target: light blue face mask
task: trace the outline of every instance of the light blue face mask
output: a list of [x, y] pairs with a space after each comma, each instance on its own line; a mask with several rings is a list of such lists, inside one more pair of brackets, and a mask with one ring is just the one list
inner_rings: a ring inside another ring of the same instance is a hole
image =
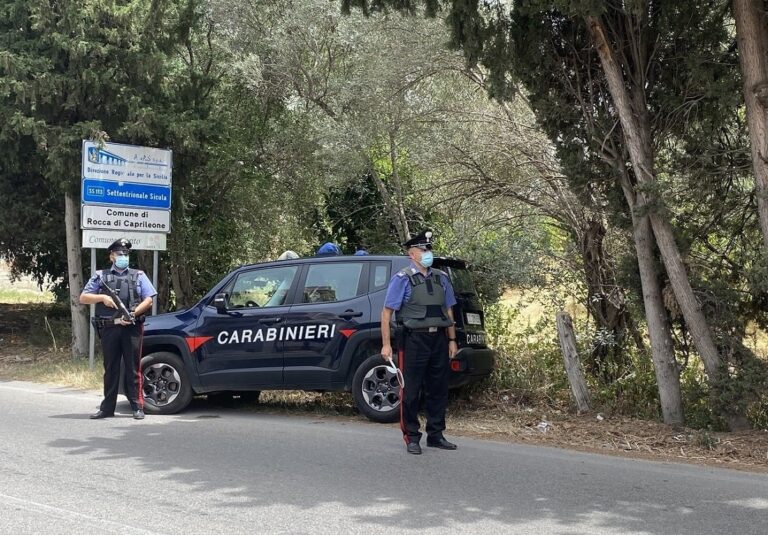
[[128, 267], [129, 263], [129, 257], [126, 255], [122, 256], [117, 256], [115, 260], [115, 266], [119, 269], [124, 269]]
[[433, 263], [433, 255], [432, 251], [424, 251], [421, 256], [421, 258], [420, 262], [424, 267], [429, 268]]

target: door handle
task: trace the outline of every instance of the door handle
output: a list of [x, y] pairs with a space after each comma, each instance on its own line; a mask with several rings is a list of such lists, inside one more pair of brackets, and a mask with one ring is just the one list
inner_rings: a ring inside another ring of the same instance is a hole
[[265, 324], [272, 324], [281, 322], [284, 319], [280, 317], [268, 317], [266, 318], [261, 318], [260, 317], [259, 322]]
[[339, 314], [339, 317], [346, 319], [357, 317], [361, 317], [363, 316], [363, 312], [355, 312], [351, 310], [348, 310], [343, 313]]

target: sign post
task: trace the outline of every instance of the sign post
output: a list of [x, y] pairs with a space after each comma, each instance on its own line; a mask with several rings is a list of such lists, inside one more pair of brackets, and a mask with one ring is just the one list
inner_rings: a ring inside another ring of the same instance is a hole
[[[107, 143], [101, 144], [83, 139], [82, 154], [82, 178], [81, 213], [82, 247], [91, 249], [91, 272], [96, 273], [96, 248], [105, 249], [117, 239], [126, 238], [132, 242], [132, 249], [153, 251], [152, 283], [157, 288], [159, 251], [166, 250], [166, 236], [170, 233], [171, 217], [172, 151], [148, 147]], [[89, 342], [89, 367], [94, 367], [95, 333], [91, 322]], [[91, 320], [95, 314], [95, 305], [90, 305]], [[156, 300], [152, 308], [153, 316], [157, 311]]]

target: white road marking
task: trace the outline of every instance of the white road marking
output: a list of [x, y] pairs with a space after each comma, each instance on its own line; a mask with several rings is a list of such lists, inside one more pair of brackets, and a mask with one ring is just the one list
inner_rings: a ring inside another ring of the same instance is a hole
[[125, 534], [125, 533], [145, 535], [159, 535], [159, 532], [154, 532], [128, 525], [72, 511], [65, 509], [7, 495], [0, 493], [0, 497], [5, 505], [11, 505], [14, 507], [37, 513], [42, 513], [48, 516], [66, 520], [84, 521], [90, 526], [116, 533]]
[[92, 392], [88, 391], [71, 389], [67, 389], [60, 387], [54, 387], [28, 388], [0, 383], [0, 390], [8, 390], [17, 391], [35, 394], [60, 394], [91, 399], [95, 396], [100, 395], [95, 391]]

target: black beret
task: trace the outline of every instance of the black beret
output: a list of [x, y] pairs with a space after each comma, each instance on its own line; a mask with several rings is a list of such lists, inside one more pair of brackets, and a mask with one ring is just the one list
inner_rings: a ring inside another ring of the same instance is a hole
[[124, 238], [122, 238], [113, 242], [108, 248], [108, 252], [119, 251], [128, 251], [131, 249], [132, 245], [130, 241]]
[[420, 233], [404, 243], [402, 244], [406, 248], [424, 246], [432, 246], [432, 238], [433, 234], [431, 230], [425, 230]]

